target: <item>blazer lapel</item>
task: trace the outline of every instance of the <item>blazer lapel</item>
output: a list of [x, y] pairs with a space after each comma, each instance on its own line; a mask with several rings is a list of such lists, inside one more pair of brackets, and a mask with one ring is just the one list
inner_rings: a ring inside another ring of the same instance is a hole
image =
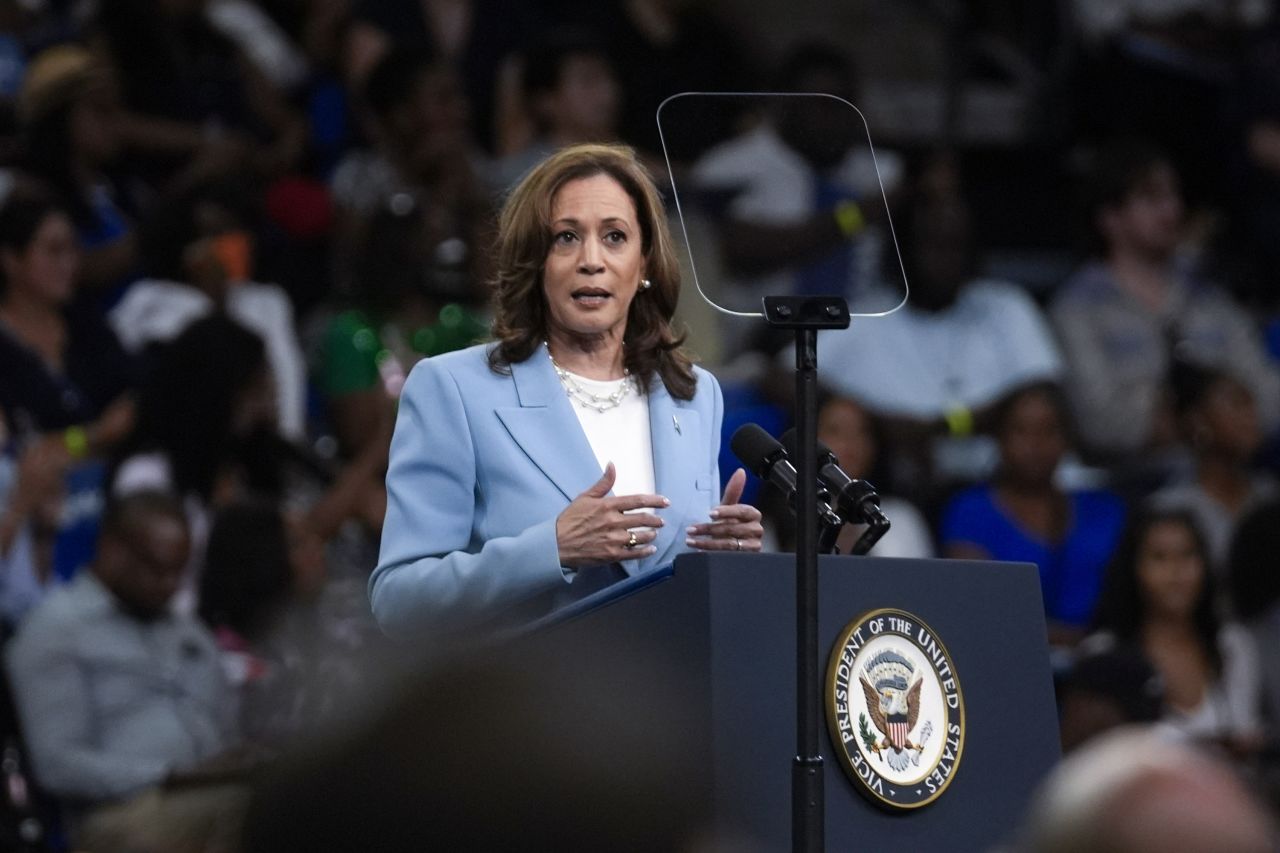
[[521, 363], [512, 365], [511, 369], [520, 405], [516, 407], [498, 407], [495, 412], [512, 438], [530, 459], [555, 485], [570, 502], [601, 476], [602, 472], [577, 418], [545, 351], [540, 348], [532, 357]]
[[[667, 523], [660, 529], [654, 543], [657, 550], [653, 556], [641, 561], [637, 568], [646, 569], [671, 562], [673, 546], [683, 546], [686, 524], [690, 517], [689, 505], [695, 493], [695, 479], [705, 466], [707, 448], [702, 438], [702, 427], [698, 411], [682, 406], [670, 396], [659, 378], [655, 376], [649, 395], [650, 428], [654, 467], [656, 492], [670, 499], [671, 507], [661, 513]], [[633, 563], [628, 562], [628, 571], [634, 574]]]
[[[520, 406], [496, 408], [496, 414], [517, 445], [570, 502], [601, 476], [602, 470], [547, 356], [541, 349], [528, 360], [511, 366]], [[658, 530], [655, 555], [645, 559], [625, 561], [621, 564], [629, 575], [669, 563], [683, 546], [685, 525], [695, 516], [703, 521], [704, 510], [690, 508], [698, 489], [695, 480], [705, 470], [707, 446], [699, 413], [671, 398], [661, 380], [655, 377], [649, 393], [649, 417], [656, 492], [670, 499], [670, 508], [659, 511], [667, 523]]]

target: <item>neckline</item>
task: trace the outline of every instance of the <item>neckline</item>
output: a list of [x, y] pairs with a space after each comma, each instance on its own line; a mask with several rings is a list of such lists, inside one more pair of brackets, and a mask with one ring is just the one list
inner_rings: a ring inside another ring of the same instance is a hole
[[617, 379], [602, 380], [590, 378], [565, 369], [564, 372], [578, 381], [588, 383], [599, 386], [612, 387], [616, 387], [630, 380], [630, 376], [624, 376]]

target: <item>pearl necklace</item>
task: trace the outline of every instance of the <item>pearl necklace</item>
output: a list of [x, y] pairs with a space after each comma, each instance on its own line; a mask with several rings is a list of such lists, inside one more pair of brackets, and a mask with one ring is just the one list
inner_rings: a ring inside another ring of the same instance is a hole
[[617, 407], [635, 387], [635, 382], [629, 371], [624, 369], [624, 376], [617, 390], [605, 395], [597, 394], [582, 386], [573, 375], [556, 362], [548, 346], [547, 351], [552, 364], [568, 396], [583, 407], [602, 413]]

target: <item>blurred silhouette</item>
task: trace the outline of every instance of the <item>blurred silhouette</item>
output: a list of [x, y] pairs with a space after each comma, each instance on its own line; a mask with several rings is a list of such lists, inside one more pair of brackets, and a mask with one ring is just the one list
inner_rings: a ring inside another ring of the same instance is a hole
[[[1232, 372], [1252, 390], [1263, 432], [1270, 432], [1280, 421], [1280, 373], [1267, 357], [1252, 319], [1222, 291], [1208, 282], [1178, 256], [1184, 225], [1184, 208], [1176, 171], [1167, 156], [1152, 144], [1137, 140], [1116, 140], [1100, 151], [1087, 187], [1085, 211], [1093, 235], [1095, 256], [1061, 286], [1050, 309], [1068, 365], [1067, 387], [1077, 428], [1087, 450], [1132, 468], [1149, 460], [1158, 467], [1157, 476], [1167, 475], [1168, 464], [1151, 454], [1169, 450], [1176, 442], [1172, 394], [1167, 382], [1174, 356]], [[1134, 451], [1147, 452], [1135, 460]]]
[[1276, 831], [1272, 818], [1230, 767], [1198, 750], [1140, 730], [1125, 730], [1106, 736], [1067, 758], [1045, 781], [1031, 809], [1019, 843], [1012, 848], [1019, 853], [1212, 853], [1228, 850], [1244, 853], [1266, 853], [1275, 849]]
[[1189, 476], [1175, 480], [1148, 498], [1153, 505], [1165, 508], [1184, 508], [1191, 512], [1208, 543], [1213, 569], [1221, 579], [1236, 524], [1247, 511], [1276, 494], [1275, 479], [1251, 466], [1263, 442], [1254, 395], [1247, 385], [1225, 369], [1204, 368], [1177, 358], [1173, 362], [1171, 383], [1178, 426], [1191, 450], [1195, 467]]

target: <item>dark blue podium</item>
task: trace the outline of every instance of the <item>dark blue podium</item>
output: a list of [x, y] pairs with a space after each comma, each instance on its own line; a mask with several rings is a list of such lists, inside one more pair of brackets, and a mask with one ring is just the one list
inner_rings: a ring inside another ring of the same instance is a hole
[[[794, 558], [790, 555], [689, 554], [680, 558], [672, 569], [629, 579], [581, 600], [541, 621], [519, 641], [567, 665], [551, 667], [546, 677], [572, 679], [576, 687], [605, 691], [643, 691], [631, 668], [615, 679], [609, 661], [644, 659], [654, 664], [651, 677], [683, 700], [670, 708], [647, 706], [645, 713], [670, 716], [661, 722], [699, 753], [690, 757], [701, 772], [676, 781], [692, 797], [705, 798], [716, 821], [739, 829], [771, 851], [791, 848], [791, 765], [796, 740], [795, 693]], [[847, 625], [867, 611], [891, 607], [921, 618], [946, 646], [963, 690], [965, 737], [962, 760], [945, 792], [927, 805], [910, 811], [886, 811], [861, 793], [836, 759], [834, 746], [824, 737], [826, 847], [830, 850], [876, 850], [888, 845], [907, 850], [983, 851], [1010, 836], [1035, 787], [1059, 758], [1058, 732], [1038, 575], [1033, 565], [1005, 563], [822, 556], [819, 567], [820, 598], [819, 637], [824, 659]]]

